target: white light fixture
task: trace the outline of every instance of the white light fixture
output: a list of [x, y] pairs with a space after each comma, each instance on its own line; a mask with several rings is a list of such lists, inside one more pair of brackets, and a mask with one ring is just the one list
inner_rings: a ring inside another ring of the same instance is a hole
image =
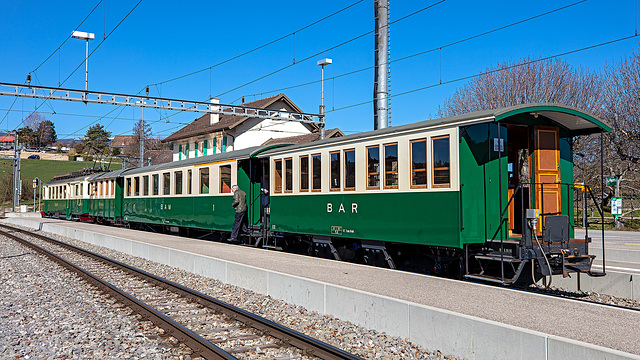
[[90, 40], [94, 40], [96, 34], [92, 33], [77, 31], [73, 31], [71, 37], [77, 39], [86, 40], [86, 47], [85, 68], [85, 90], [89, 89], [88, 88], [88, 44]]
[[321, 88], [321, 106], [320, 104], [319, 112], [323, 120], [322, 119], [323, 123], [319, 126], [321, 127], [320, 132], [320, 139], [324, 139], [325, 135], [324, 120], [325, 107], [324, 102], [324, 66], [327, 65], [332, 64], [332, 59], [328, 58], [327, 58], [322, 59], [317, 61], [317, 65], [318, 65], [322, 67]]

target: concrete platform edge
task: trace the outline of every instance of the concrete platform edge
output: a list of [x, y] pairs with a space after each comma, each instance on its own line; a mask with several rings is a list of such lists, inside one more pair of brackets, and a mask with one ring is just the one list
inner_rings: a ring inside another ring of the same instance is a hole
[[426, 348], [470, 359], [503, 358], [534, 359], [583, 359], [588, 358], [611, 359], [640, 359], [639, 356], [599, 346], [444, 310], [374, 294], [233, 262], [89, 231], [70, 228], [56, 224], [38, 222], [34, 219], [11, 218], [3, 221], [68, 237], [165, 264], [235, 285], [325, 314], [329, 314], [353, 323], [407, 339]]

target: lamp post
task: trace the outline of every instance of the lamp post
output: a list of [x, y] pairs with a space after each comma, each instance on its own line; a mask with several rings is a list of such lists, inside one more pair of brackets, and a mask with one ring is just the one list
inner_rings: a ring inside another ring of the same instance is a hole
[[321, 116], [321, 139], [324, 139], [325, 134], [324, 117], [325, 112], [324, 97], [324, 66], [327, 65], [332, 64], [332, 59], [328, 58], [323, 58], [325, 59], [318, 60], [317, 65], [321, 66], [322, 70], [321, 81], [321, 104], [319, 108], [319, 113]]
[[89, 41], [94, 39], [95, 38], [95, 34], [94, 33], [90, 33], [77, 31], [73, 31], [72, 36], [74, 38], [85, 40], [86, 40], [86, 47], [85, 68], [85, 90], [88, 90], [88, 45]]

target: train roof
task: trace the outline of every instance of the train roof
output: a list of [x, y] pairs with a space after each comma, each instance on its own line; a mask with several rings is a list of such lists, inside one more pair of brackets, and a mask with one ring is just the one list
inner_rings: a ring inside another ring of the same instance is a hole
[[286, 151], [305, 148], [311, 146], [321, 146], [325, 144], [347, 142], [375, 136], [406, 132], [419, 129], [468, 125], [487, 122], [522, 123], [527, 118], [534, 121], [540, 116], [558, 124], [563, 128], [565, 134], [572, 136], [592, 134], [602, 131], [611, 132], [611, 127], [607, 123], [591, 114], [569, 106], [549, 103], [531, 103], [496, 109], [491, 109], [439, 119], [427, 120], [410, 124], [348, 135], [342, 137], [327, 139], [291, 146], [284, 149], [273, 149], [265, 152], [261, 155], [267, 156], [281, 152], [282, 150]]
[[252, 147], [229, 152], [210, 155], [194, 158], [155, 165], [141, 168], [139, 167], [125, 170], [125, 175], [138, 174], [136, 173], [148, 172], [187, 166], [220, 162], [230, 160], [240, 160], [252, 158], [257, 156], [263, 152], [285, 146], [289, 146], [292, 144], [272, 144]]

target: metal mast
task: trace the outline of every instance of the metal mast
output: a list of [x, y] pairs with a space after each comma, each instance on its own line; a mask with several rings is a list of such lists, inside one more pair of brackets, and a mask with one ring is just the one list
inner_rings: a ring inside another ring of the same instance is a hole
[[388, 55], [388, 0], [375, 0], [375, 62], [374, 95], [374, 129], [388, 128], [388, 112], [389, 108], [388, 89], [388, 78], [389, 74]]

